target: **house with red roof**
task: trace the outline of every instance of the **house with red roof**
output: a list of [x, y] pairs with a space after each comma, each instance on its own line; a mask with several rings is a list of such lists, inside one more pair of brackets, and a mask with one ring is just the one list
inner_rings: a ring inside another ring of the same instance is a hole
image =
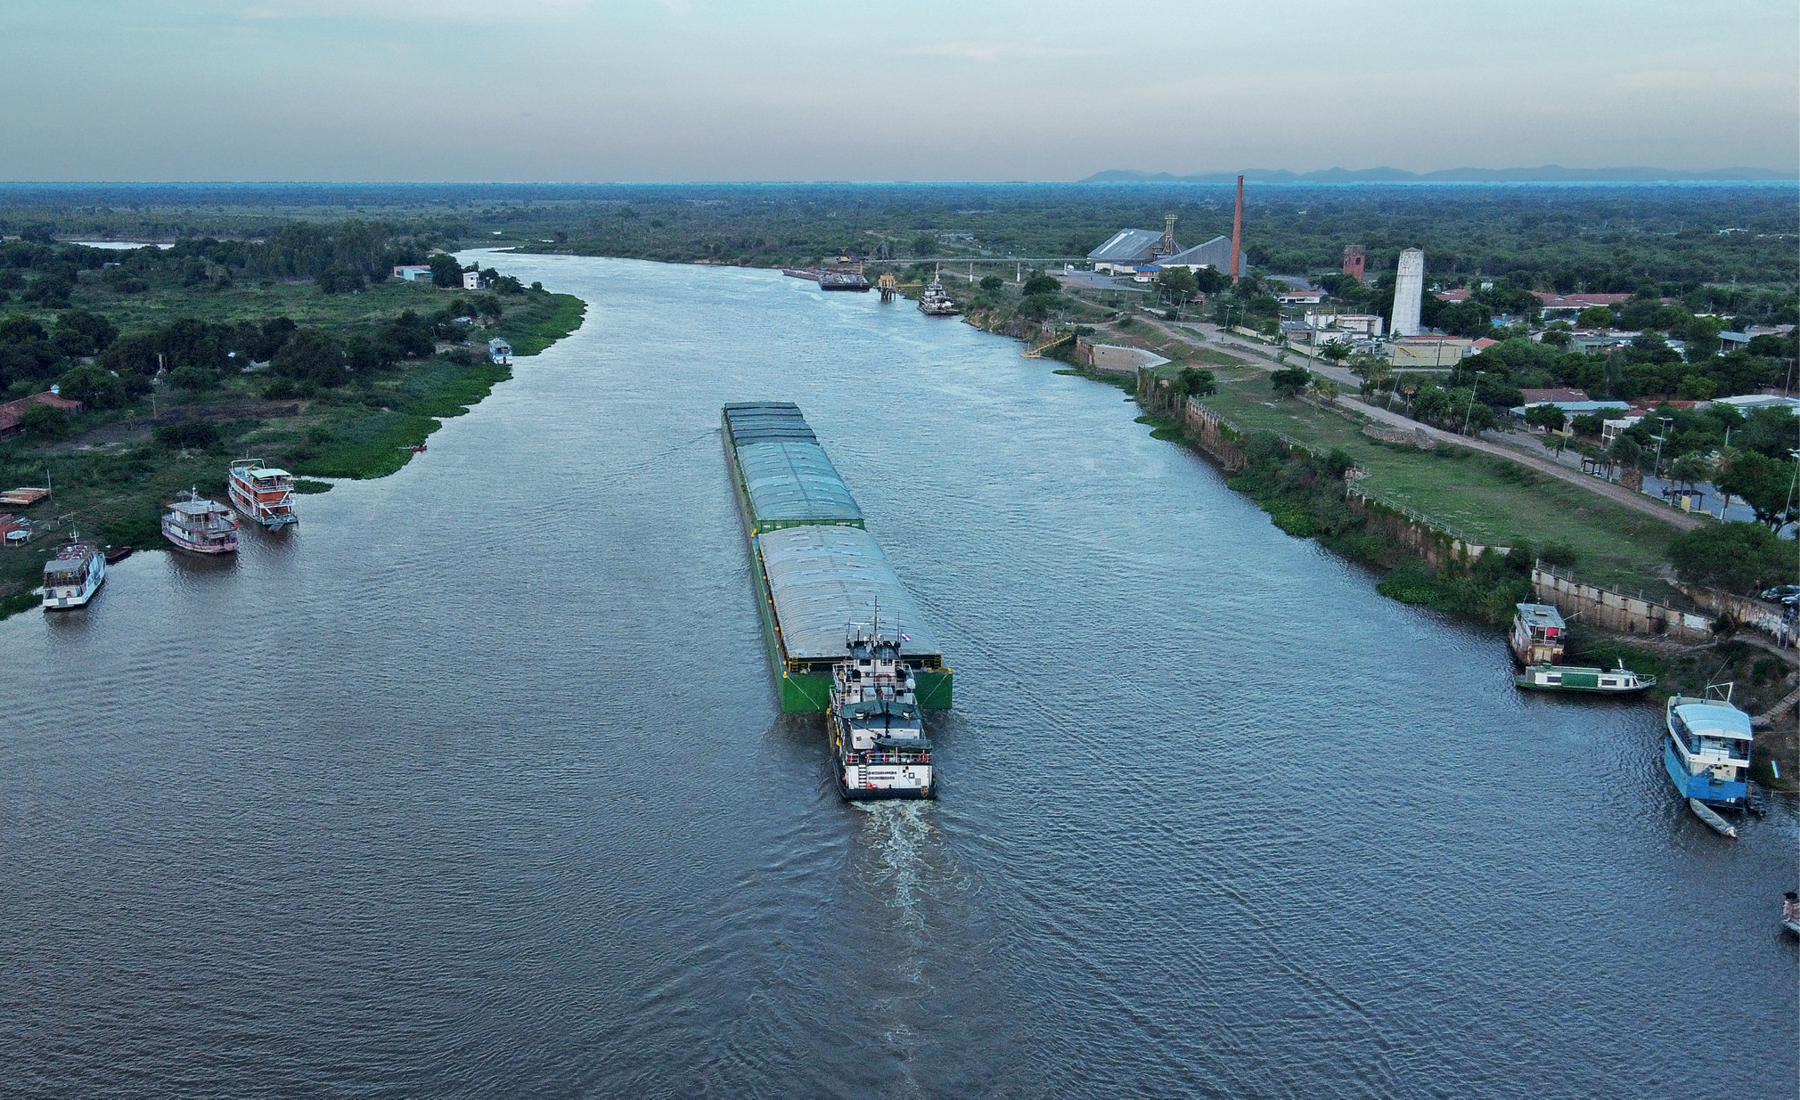
[[81, 412], [82, 402], [72, 400], [50, 391], [46, 391], [0, 405], [0, 440], [22, 432], [25, 413], [31, 406], [39, 404], [61, 409], [71, 416]]

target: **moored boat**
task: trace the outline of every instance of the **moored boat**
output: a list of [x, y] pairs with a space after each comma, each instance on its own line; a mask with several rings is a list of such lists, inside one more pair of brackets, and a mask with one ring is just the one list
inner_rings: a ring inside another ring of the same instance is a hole
[[900, 643], [881, 634], [878, 616], [867, 632], [855, 628], [846, 639], [846, 658], [834, 666], [828, 723], [839, 794], [846, 799], [922, 799], [935, 797], [930, 742], [925, 738], [913, 671], [902, 658]]
[[1521, 603], [1516, 605], [1517, 611], [1509, 641], [1515, 659], [1521, 666], [1556, 665], [1563, 656], [1567, 630], [1563, 619], [1555, 607], [1543, 604]]
[[1654, 686], [1657, 681], [1655, 677], [1640, 677], [1635, 672], [1625, 669], [1621, 658], [1617, 669], [1547, 664], [1529, 665], [1514, 679], [1518, 687], [1534, 690], [1565, 691], [1604, 694], [1633, 694]]
[[241, 459], [230, 464], [227, 480], [228, 496], [232, 505], [247, 518], [271, 530], [278, 530], [297, 522], [298, 517], [293, 508], [293, 492], [292, 475], [285, 470], [267, 466], [257, 459]]
[[1789, 891], [1784, 894], [1781, 920], [1784, 928], [1795, 935], [1800, 935], [1800, 892]]
[[215, 501], [199, 497], [196, 490], [190, 489], [189, 499], [172, 503], [162, 517], [161, 528], [163, 535], [177, 547], [199, 553], [218, 554], [235, 552], [238, 548], [238, 522], [230, 508]]
[[1665, 717], [1668, 735], [1664, 747], [1664, 763], [1669, 777], [1679, 795], [1707, 807], [1741, 809], [1745, 805], [1753, 736], [1750, 716], [1730, 703], [1732, 685], [1709, 685], [1703, 698], [1675, 695], [1666, 702]]
[[45, 610], [66, 610], [85, 606], [97, 592], [105, 578], [107, 559], [97, 546], [81, 542], [74, 535], [44, 567], [42, 605]]
[[1719, 834], [1729, 839], [1738, 839], [1737, 829], [1696, 798], [1688, 798], [1687, 803], [1691, 811], [1705, 824]]
[[918, 306], [919, 310], [929, 316], [946, 316], [953, 315], [958, 311], [954, 300], [949, 296], [941, 282], [934, 280], [926, 286]]

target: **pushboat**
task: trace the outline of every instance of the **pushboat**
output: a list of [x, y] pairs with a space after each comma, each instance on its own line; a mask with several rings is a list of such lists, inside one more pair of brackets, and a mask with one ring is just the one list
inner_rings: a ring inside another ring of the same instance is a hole
[[833, 667], [828, 723], [839, 793], [846, 800], [889, 799], [927, 799], [935, 796], [930, 742], [925, 738], [913, 670], [900, 658], [901, 643], [880, 633], [878, 613], [868, 632], [854, 627], [846, 639], [846, 658]]

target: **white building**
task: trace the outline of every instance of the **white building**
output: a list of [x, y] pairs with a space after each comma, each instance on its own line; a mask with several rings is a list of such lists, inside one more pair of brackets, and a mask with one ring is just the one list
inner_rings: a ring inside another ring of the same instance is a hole
[[478, 290], [482, 289], [482, 283], [480, 271], [466, 271], [462, 273], [462, 287], [466, 290]]
[[1420, 315], [1425, 269], [1425, 255], [1419, 248], [1408, 248], [1399, 255], [1395, 295], [1390, 328], [1395, 336], [1415, 336], [1421, 333]]

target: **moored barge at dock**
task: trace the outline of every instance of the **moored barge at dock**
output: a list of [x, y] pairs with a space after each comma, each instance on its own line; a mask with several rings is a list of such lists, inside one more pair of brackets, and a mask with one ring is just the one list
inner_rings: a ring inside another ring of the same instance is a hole
[[172, 502], [162, 517], [161, 528], [163, 535], [178, 548], [205, 554], [223, 554], [237, 552], [239, 537], [237, 520], [231, 509], [215, 501], [199, 497], [196, 490], [190, 490], [188, 499]]
[[947, 709], [952, 703], [952, 674], [917, 607], [865, 526], [859, 507], [797, 407], [791, 402], [728, 403], [722, 413], [724, 448], [750, 551], [750, 567], [784, 713], [823, 712], [830, 709], [834, 668], [846, 658], [846, 633], [857, 623], [872, 623], [878, 610], [886, 634], [898, 640], [899, 655], [914, 677], [916, 705], [928, 709]]

